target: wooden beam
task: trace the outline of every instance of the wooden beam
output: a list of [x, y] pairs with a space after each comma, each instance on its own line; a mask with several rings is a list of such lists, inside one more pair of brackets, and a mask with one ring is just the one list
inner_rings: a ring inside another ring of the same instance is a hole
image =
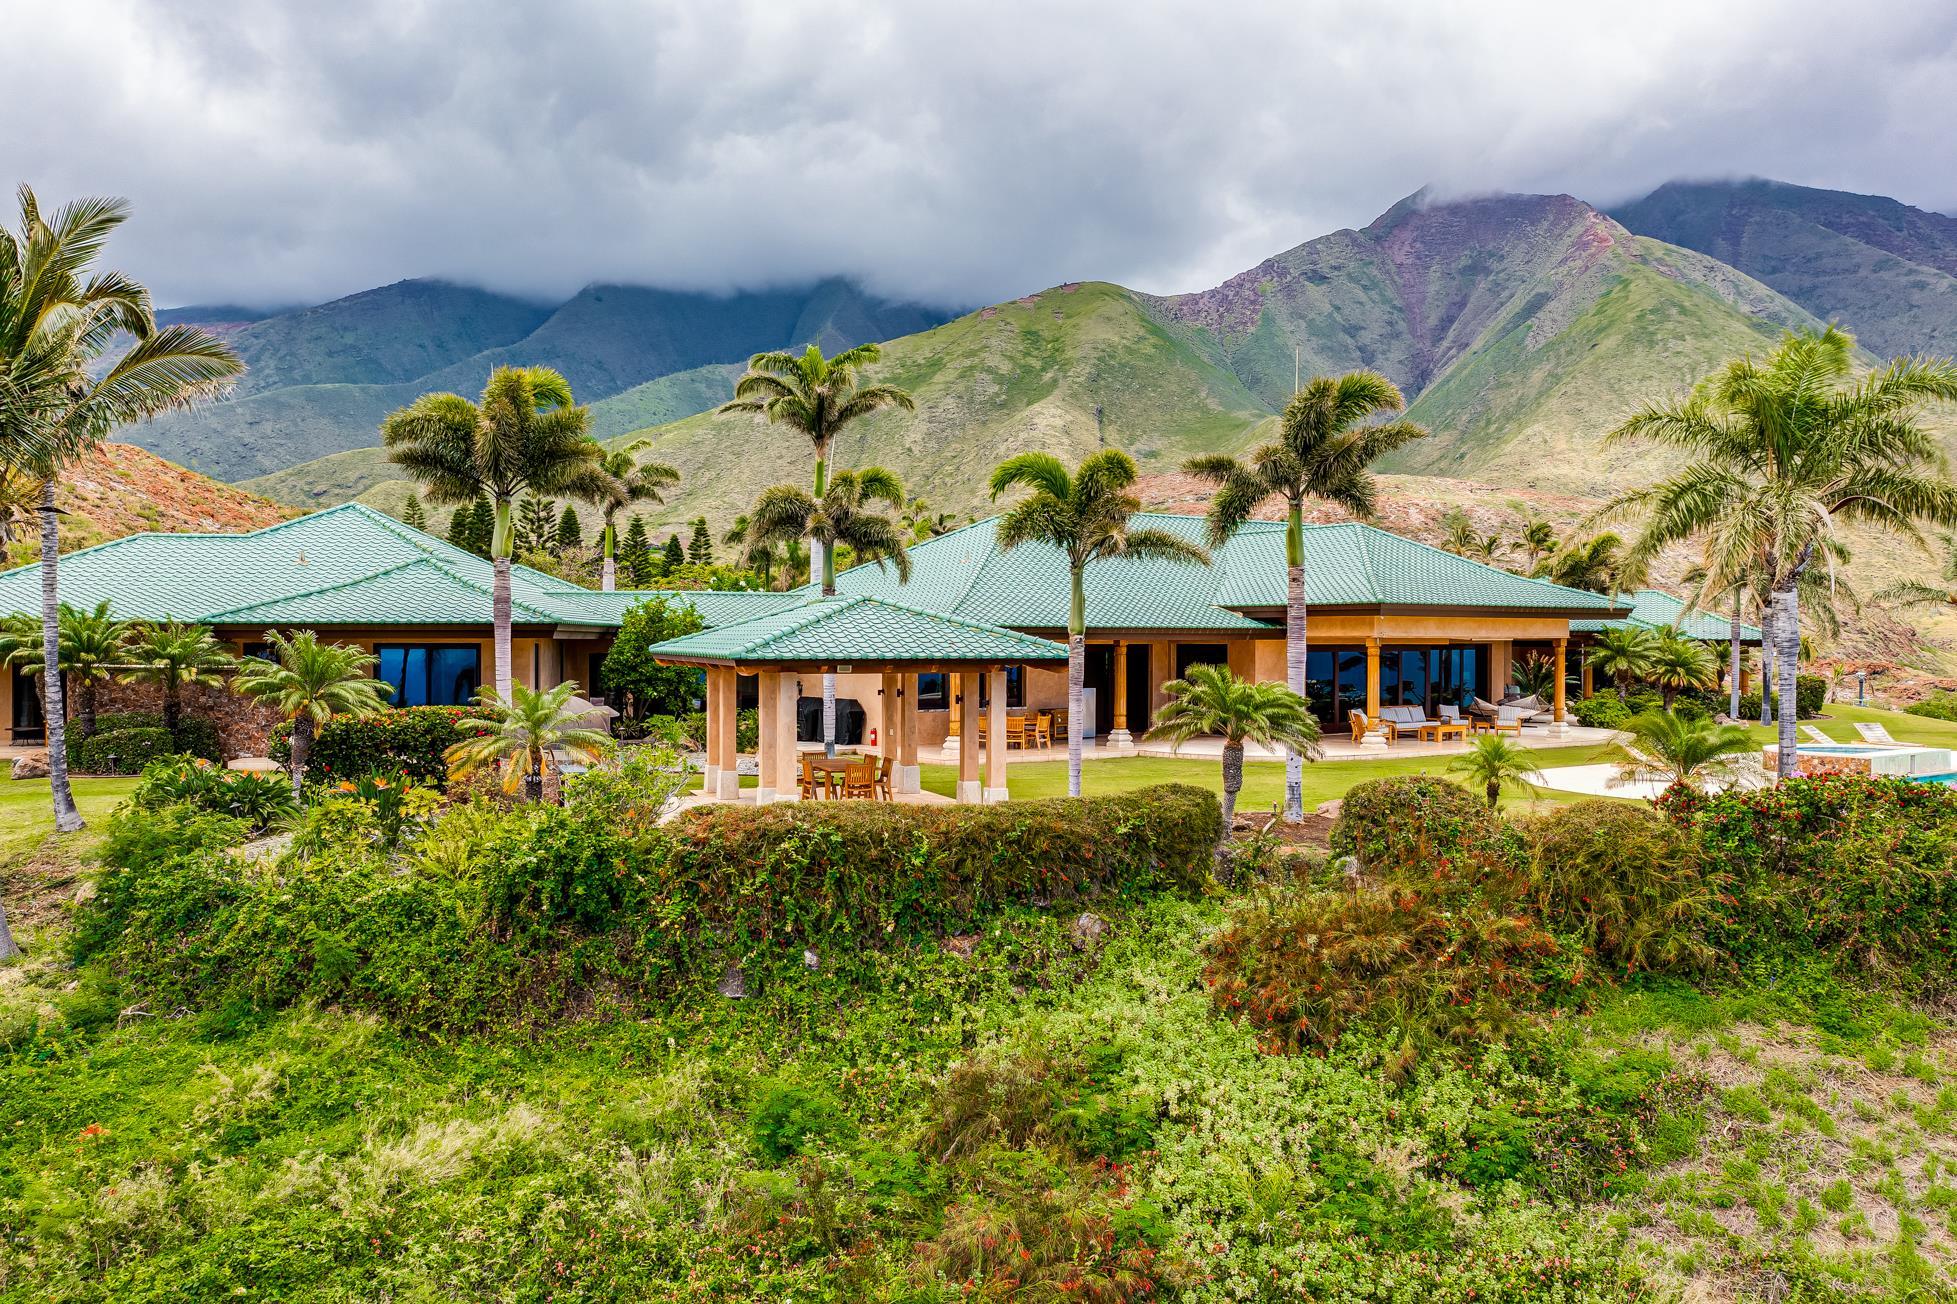
[[764, 671], [759, 676], [758, 719], [758, 771], [757, 804], [767, 804], [775, 799], [775, 783], [778, 770], [777, 755], [779, 736], [776, 717], [780, 709], [780, 697], [778, 686], [781, 676], [776, 672]]
[[1003, 670], [988, 671], [989, 693], [986, 756], [986, 775], [983, 800], [988, 803], [1002, 802], [1008, 799], [1008, 787], [1006, 775], [1006, 674]]
[[[979, 777], [977, 728], [964, 731], [958, 751], [959, 761], [959, 778], [956, 791], [957, 801], [976, 803], [983, 799]], [[964, 671], [958, 677], [958, 689], [952, 704], [955, 720], [975, 718], [979, 693], [979, 677], [976, 671]]]

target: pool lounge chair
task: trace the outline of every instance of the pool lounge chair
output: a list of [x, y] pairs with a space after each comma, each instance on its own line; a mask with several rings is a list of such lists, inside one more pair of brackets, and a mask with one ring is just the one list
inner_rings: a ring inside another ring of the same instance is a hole
[[1837, 745], [1835, 740], [1813, 724], [1803, 724], [1798, 727], [1802, 735], [1810, 742], [1823, 745]]
[[1899, 747], [1908, 745], [1893, 738], [1884, 725], [1878, 722], [1855, 722], [1854, 727], [1862, 739], [1867, 743], [1884, 746]]

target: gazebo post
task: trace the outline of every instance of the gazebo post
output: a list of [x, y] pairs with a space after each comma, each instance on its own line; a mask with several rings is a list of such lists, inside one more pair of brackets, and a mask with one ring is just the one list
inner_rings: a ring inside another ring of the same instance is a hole
[[722, 671], [717, 715], [713, 714], [716, 703], [709, 701], [709, 732], [719, 743], [720, 766], [715, 794], [722, 801], [738, 800], [740, 788], [739, 780], [737, 731], [738, 699], [738, 671], [731, 667]]
[[1006, 675], [1002, 669], [994, 668], [986, 672], [989, 689], [987, 740], [985, 749], [986, 775], [983, 799], [987, 804], [1007, 801], [1009, 795], [1006, 774]]
[[719, 735], [716, 727], [719, 716], [719, 702], [722, 671], [719, 667], [708, 666], [704, 670], [705, 756], [703, 771], [702, 793], [710, 799], [717, 795], [719, 788], [719, 774], [722, 764]]
[[776, 744], [775, 801], [796, 801], [800, 799], [800, 771], [797, 723], [800, 679], [795, 673], [784, 671], [777, 674]]
[[1566, 667], [1568, 638], [1554, 639], [1554, 671], [1555, 677], [1553, 698], [1555, 730], [1558, 734], [1567, 732], [1566, 707], [1566, 694], [1567, 676]]
[[758, 783], [755, 803], [766, 805], [775, 799], [775, 780], [778, 768], [777, 761], [778, 732], [776, 718], [780, 708], [779, 688], [780, 672], [763, 670], [759, 675], [757, 760], [758, 764]]
[[[977, 803], [983, 800], [978, 766], [978, 753], [975, 746], [977, 730], [967, 725], [958, 750], [959, 776], [955, 797], [961, 803]], [[979, 688], [979, 676], [975, 671], [968, 670], [958, 673], [959, 699], [952, 704], [962, 724], [975, 718]]]
[[880, 725], [877, 748], [877, 753], [892, 776], [893, 792], [895, 780], [894, 774], [900, 749], [901, 717], [901, 675], [887, 668], [880, 675]]
[[901, 678], [901, 705], [900, 750], [893, 785], [893, 793], [918, 794], [921, 790], [918, 744], [919, 713], [918, 708], [919, 675], [907, 672]]

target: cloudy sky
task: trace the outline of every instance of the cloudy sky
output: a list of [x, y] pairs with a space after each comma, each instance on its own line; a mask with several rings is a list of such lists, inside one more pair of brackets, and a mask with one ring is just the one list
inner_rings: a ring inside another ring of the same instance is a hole
[[0, 45], [0, 77], [9, 88], [0, 173], [32, 182], [45, 199], [108, 191], [136, 204], [115, 260], [167, 302], [311, 302], [406, 277], [432, 274], [545, 297], [598, 278], [705, 289], [779, 283], [840, 271], [886, 292], [955, 305], [989, 302], [1068, 279], [1105, 278], [1159, 293], [1203, 288], [1305, 238], [1364, 222], [1413, 189], [1565, 191], [1609, 203], [1676, 176], [1753, 175], [1891, 195], [1926, 208], [1957, 211], [1957, 6], [1946, 0], [1646, 0], [1633, 6], [1509, 0], [1310, 3], [838, 0], [814, 6], [752, 0], [559, 0], [551, 5], [473, 0], [355, 0], [217, 5], [204, 0], [69, 0], [36, 11], [40, 39]]

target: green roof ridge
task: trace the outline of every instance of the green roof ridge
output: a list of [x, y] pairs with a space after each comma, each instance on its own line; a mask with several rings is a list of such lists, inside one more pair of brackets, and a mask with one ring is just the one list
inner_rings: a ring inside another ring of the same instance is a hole
[[310, 589], [298, 590], [212, 613], [204, 618], [204, 623], [214, 623], [231, 616], [261, 607], [324, 594], [370, 582], [383, 576], [429, 562], [427, 557], [416, 557], [402, 560], [370, 572], [331, 584], [320, 585]]

